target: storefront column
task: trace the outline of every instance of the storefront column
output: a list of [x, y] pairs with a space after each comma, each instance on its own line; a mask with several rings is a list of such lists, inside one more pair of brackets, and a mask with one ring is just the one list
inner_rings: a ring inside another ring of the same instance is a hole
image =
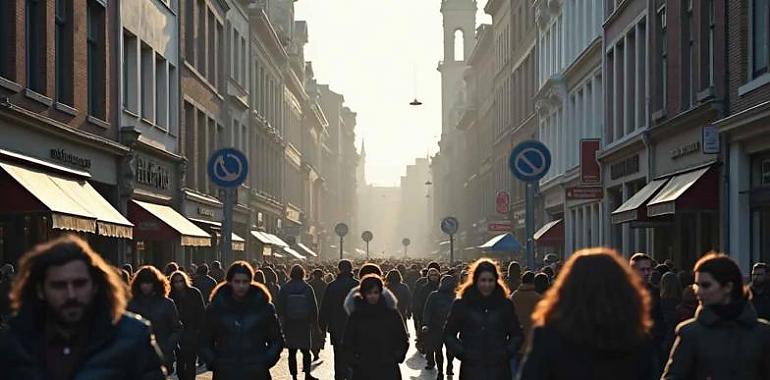
[[750, 237], [751, 225], [751, 220], [749, 196], [751, 167], [750, 158], [745, 152], [742, 143], [731, 143], [729, 151], [728, 165], [729, 175], [728, 194], [724, 195], [729, 203], [729, 245], [728, 254], [737, 261], [743, 273], [750, 273], [751, 267]]

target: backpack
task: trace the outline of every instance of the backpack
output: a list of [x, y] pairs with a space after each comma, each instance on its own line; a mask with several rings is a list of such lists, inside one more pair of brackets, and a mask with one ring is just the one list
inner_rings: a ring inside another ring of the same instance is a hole
[[309, 316], [309, 306], [308, 297], [303, 293], [289, 294], [286, 299], [286, 318], [292, 320], [306, 320]]

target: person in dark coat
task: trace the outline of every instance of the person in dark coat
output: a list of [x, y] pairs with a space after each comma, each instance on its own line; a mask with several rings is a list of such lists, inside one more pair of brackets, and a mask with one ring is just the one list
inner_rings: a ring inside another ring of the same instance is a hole
[[544, 273], [537, 273], [534, 278], [533, 284], [535, 290], [538, 294], [542, 296], [549, 289], [550, 285], [550, 280], [548, 275]]
[[196, 355], [198, 347], [198, 339], [204, 316], [205, 310], [205, 306], [202, 295], [199, 290], [191, 286], [191, 280], [185, 272], [177, 271], [170, 275], [171, 288], [170, 297], [176, 305], [183, 328], [177, 356], [177, 372], [179, 380], [194, 380], [196, 376]]
[[224, 279], [225, 275], [224, 270], [220, 261], [214, 260], [211, 265], [209, 275], [214, 279], [217, 284], [221, 283]]
[[152, 331], [155, 336], [164, 356], [165, 363], [170, 373], [176, 359], [175, 355], [183, 330], [176, 305], [168, 296], [170, 289], [169, 281], [155, 266], [143, 266], [138, 269], [131, 283], [132, 298], [128, 305], [127, 310], [139, 315], [148, 320], [151, 324]]
[[759, 317], [766, 320], [770, 320], [770, 278], [768, 275], [768, 267], [766, 263], [761, 262], [755, 264], [752, 269], [752, 280], [750, 288], [752, 296], [751, 301]]
[[402, 273], [404, 278], [404, 282], [409, 288], [411, 292], [414, 292], [416, 283], [420, 276], [419, 267], [414, 263], [407, 271]]
[[652, 323], [649, 311], [649, 296], [641, 280], [617, 252], [602, 247], [578, 251], [569, 258], [553, 287], [539, 303], [533, 315], [534, 326], [532, 343], [521, 368], [518, 380], [653, 380], [658, 378], [658, 366], [655, 350], [649, 338]]
[[398, 308], [404, 320], [407, 320], [411, 315], [411, 310], [410, 308], [412, 296], [408, 286], [402, 282], [402, 278], [401, 274], [396, 268], [388, 272], [386, 276], [386, 281], [385, 285], [387, 289], [395, 295], [398, 301]]
[[677, 326], [681, 323], [694, 317], [698, 306], [698, 302], [693, 285], [688, 285], [690, 286], [685, 287], [682, 293], [681, 302], [677, 305], [676, 310], [677, 321], [676, 326]]
[[[320, 307], [328, 284], [323, 279], [324, 272], [320, 269], [316, 269], [311, 272], [311, 279], [307, 282], [313, 289], [317, 306]], [[319, 328], [313, 331], [311, 352], [313, 356], [313, 361], [318, 361], [320, 352], [324, 347], [325, 341], [325, 332]]]
[[511, 261], [508, 266], [505, 281], [507, 288], [512, 292], [518, 288], [521, 282], [521, 275], [522, 277], [521, 267], [520, 263], [516, 261]]
[[[681, 304], [683, 291], [681, 283], [675, 273], [670, 271], [663, 274], [660, 283], [660, 305], [664, 323], [664, 337], [661, 352], [668, 353], [673, 345], [676, 327], [680, 322], [677, 313], [677, 306]], [[667, 359], [667, 354], [664, 354], [662, 360], [660, 361], [659, 368], [663, 368]]]
[[11, 315], [11, 307], [9, 295], [14, 276], [14, 267], [10, 264], [3, 264], [0, 268], [0, 328], [2, 328], [10, 317]]
[[652, 342], [656, 351], [656, 355], [662, 363], [668, 354], [664, 347], [665, 333], [665, 322], [661, 305], [660, 292], [659, 288], [653, 285], [651, 279], [654, 271], [652, 258], [648, 255], [643, 253], [635, 253], [630, 259], [630, 264], [645, 285], [649, 293], [651, 304], [650, 311], [653, 323], [651, 332]]
[[197, 269], [196, 275], [193, 280], [192, 285], [195, 288], [199, 290], [203, 298], [205, 305], [208, 305], [210, 301], [210, 295], [217, 283], [215, 279], [209, 275], [209, 268], [207, 264], [203, 263]]
[[695, 317], [677, 326], [676, 339], [661, 380], [682, 380], [686, 379], [707, 380], [761, 380], [770, 379], [770, 326], [767, 321], [758, 318], [757, 314], [748, 298], [748, 294], [743, 285], [743, 276], [737, 264], [726, 255], [713, 253], [703, 256], [694, 267], [695, 274], [696, 293], [701, 305], [697, 311]]
[[408, 348], [408, 336], [404, 322], [395, 304], [388, 301], [381, 295], [384, 289], [382, 280], [375, 273], [363, 277], [353, 305], [349, 308], [350, 316], [344, 333], [343, 344], [343, 352], [352, 370], [351, 380], [398, 380], [402, 378], [398, 364], [404, 361]]
[[306, 380], [316, 380], [311, 374], [311, 353], [313, 332], [319, 330], [318, 323], [318, 308], [312, 287], [304, 281], [305, 269], [297, 264], [292, 267], [290, 275], [291, 280], [284, 285], [280, 290], [276, 304], [277, 312], [281, 322], [286, 347], [288, 348], [288, 362], [290, 373], [295, 380], [298, 373], [296, 357], [298, 349], [302, 353], [303, 361], [303, 368]]
[[21, 258], [18, 281], [11, 294], [12, 307], [15, 314], [9, 322], [9, 328], [0, 331], [0, 379], [9, 380], [165, 380], [159, 352], [147, 321], [125, 310], [127, 299], [127, 288], [112, 267], [82, 239], [72, 234], [37, 246]]
[[523, 333], [512, 303], [509, 299], [498, 266], [488, 259], [479, 259], [471, 265], [468, 278], [457, 291], [458, 297], [453, 303], [444, 329], [444, 342], [448, 350], [461, 361], [459, 380], [507, 380], [512, 378], [512, 362], [523, 341]]
[[[453, 302], [455, 298], [455, 289], [457, 286], [457, 281], [455, 277], [450, 275], [445, 275], [441, 278], [438, 290], [431, 292], [426, 302], [425, 308], [423, 312], [423, 325], [422, 330], [424, 334], [427, 365], [426, 369], [431, 370], [435, 364], [438, 370], [438, 377], [443, 377], [443, 330]], [[446, 375], [453, 375], [453, 357], [447, 349], [447, 366]]]
[[350, 378], [348, 367], [341, 352], [342, 342], [346, 324], [348, 320], [348, 315], [343, 306], [345, 300], [350, 290], [359, 285], [358, 281], [353, 278], [352, 273], [352, 264], [347, 260], [341, 260], [338, 265], [339, 274], [335, 280], [331, 282], [327, 288], [322, 301], [319, 316], [319, 323], [322, 330], [329, 332], [334, 350], [334, 354], [335, 380], [345, 380]]
[[280, 286], [278, 283], [278, 277], [277, 273], [273, 268], [269, 267], [263, 267], [262, 271], [264, 274], [265, 280], [265, 284], [267, 288], [271, 295], [271, 299], [277, 299], [280, 290]]
[[439, 270], [435, 268], [430, 268], [427, 273], [426, 280], [423, 284], [417, 286], [417, 289], [414, 294], [412, 306], [412, 312], [419, 324], [415, 333], [417, 336], [417, 345], [420, 352], [426, 352], [424, 342], [424, 337], [422, 331], [422, 327], [424, 324], [423, 313], [428, 296], [432, 292], [438, 289], [439, 286], [440, 276]]
[[230, 266], [225, 277], [226, 282], [221, 283], [214, 289], [211, 302], [206, 309], [203, 327], [201, 333], [200, 357], [213, 372], [213, 380], [267, 380], [272, 379], [269, 370], [278, 362], [284, 343], [278, 319], [268, 291], [264, 286], [253, 281], [254, 271], [246, 261], [236, 261]]

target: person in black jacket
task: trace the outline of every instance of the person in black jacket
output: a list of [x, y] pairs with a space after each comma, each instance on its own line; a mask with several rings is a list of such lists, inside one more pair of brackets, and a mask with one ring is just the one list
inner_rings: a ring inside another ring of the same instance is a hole
[[205, 305], [208, 305], [210, 301], [210, 295], [217, 283], [215, 279], [209, 275], [209, 268], [207, 264], [204, 263], [197, 267], [196, 275], [193, 279], [192, 284], [193, 287], [199, 290], [203, 298]]
[[751, 295], [752, 293], [751, 301], [759, 317], [766, 320], [770, 320], [770, 278], [768, 275], [768, 264], [760, 262], [753, 265], [751, 274], [752, 280], [750, 285]]
[[278, 277], [277, 273], [273, 268], [269, 267], [263, 267], [262, 269], [265, 279], [265, 284], [270, 294], [272, 299], [277, 299], [278, 295], [280, 291], [280, 286], [278, 283]]
[[[320, 269], [314, 269], [311, 274], [311, 278], [308, 283], [313, 289], [317, 306], [320, 308], [328, 284], [323, 279], [324, 272]], [[313, 356], [313, 361], [318, 361], [320, 352], [324, 347], [325, 339], [325, 332], [319, 328], [313, 331], [313, 337], [311, 352]]]
[[198, 344], [198, 338], [203, 321], [205, 309], [205, 305], [201, 294], [199, 290], [191, 286], [191, 281], [187, 274], [181, 271], [176, 271], [170, 275], [171, 288], [170, 297], [176, 304], [179, 314], [179, 318], [184, 326], [179, 345], [179, 350], [177, 356], [177, 371], [179, 380], [194, 380], [196, 376], [196, 355]]
[[421, 328], [424, 324], [422, 312], [423, 313], [428, 296], [432, 292], [438, 289], [440, 278], [439, 270], [432, 266], [428, 271], [428, 272], [424, 282], [419, 281], [413, 297], [412, 306], [412, 312], [414, 317], [419, 323], [416, 327], [417, 342], [417, 346], [421, 353], [426, 353], [424, 342], [424, 335]]
[[152, 336], [148, 322], [140, 317], [125, 311], [127, 288], [114, 269], [81, 238], [70, 235], [39, 245], [21, 258], [18, 281], [14, 285], [11, 295], [12, 307], [15, 315], [9, 322], [10, 328], [0, 331], [0, 377], [4, 380], [59, 380], [63, 379], [114, 380], [161, 380], [165, 378], [158, 349]]
[[334, 354], [335, 380], [345, 380], [350, 378], [348, 367], [344, 360], [341, 350], [342, 341], [348, 316], [343, 306], [345, 299], [352, 288], [358, 286], [358, 281], [353, 278], [352, 273], [352, 264], [347, 260], [341, 260], [338, 265], [339, 274], [335, 280], [330, 283], [325, 292], [321, 306], [319, 318], [320, 329], [329, 332], [334, 350]]
[[470, 275], [457, 291], [458, 298], [453, 302], [444, 331], [444, 342], [448, 350], [461, 361], [459, 380], [507, 380], [512, 378], [512, 362], [523, 341], [523, 333], [512, 303], [508, 298], [509, 293], [503, 282], [497, 264], [488, 259], [482, 258], [473, 263], [469, 270]]
[[396, 297], [398, 301], [398, 308], [404, 320], [407, 320], [411, 315], [411, 298], [412, 296], [408, 286], [402, 282], [402, 278], [401, 274], [396, 268], [388, 272], [386, 276], [386, 288], [390, 290]]
[[661, 363], [666, 360], [668, 353], [665, 347], [665, 320], [661, 304], [660, 289], [651, 283], [651, 278], [654, 271], [652, 257], [644, 253], [635, 253], [630, 259], [630, 264], [645, 286], [650, 296], [650, 314], [653, 322], [653, 326], [651, 331], [652, 343], [656, 351], [656, 355]]
[[253, 281], [254, 271], [246, 261], [236, 261], [229, 268], [225, 277], [225, 282], [221, 283], [214, 289], [211, 302], [206, 310], [201, 336], [200, 357], [213, 372], [213, 380], [271, 380], [269, 371], [278, 361], [284, 346], [284, 342], [277, 316], [268, 291], [264, 286]]
[[563, 268], [553, 287], [539, 303], [533, 315], [534, 326], [532, 343], [519, 375], [519, 380], [538, 380], [542, 379], [561, 380], [657, 380], [657, 364], [654, 348], [649, 338], [652, 323], [649, 312], [649, 297], [641, 280], [617, 252], [604, 248], [580, 250], [573, 254]]
[[317, 380], [311, 373], [311, 357], [310, 350], [312, 346], [312, 336], [314, 331], [319, 330], [318, 323], [318, 310], [313, 289], [304, 280], [305, 271], [303, 267], [297, 264], [292, 267], [290, 275], [291, 280], [281, 287], [276, 304], [276, 308], [283, 328], [285, 343], [288, 350], [288, 362], [290, 373], [295, 380], [298, 373], [296, 357], [298, 349], [302, 352], [303, 362], [303, 368], [306, 380]]
[[387, 301], [382, 295], [384, 289], [382, 279], [374, 273], [363, 277], [353, 305], [350, 310], [350, 317], [344, 332], [343, 345], [343, 352], [352, 370], [351, 380], [396, 380], [401, 379], [399, 364], [404, 361], [408, 348], [408, 337], [403, 319], [397, 309], [395, 303]]
[[209, 275], [214, 279], [217, 284], [223, 281], [225, 276], [224, 270], [223, 270], [221, 262], [216, 260], [211, 263]]
[[176, 359], [175, 355], [182, 332], [182, 325], [180, 321], [177, 308], [173, 300], [168, 297], [170, 286], [167, 278], [156, 268], [152, 266], [142, 266], [136, 273], [131, 284], [132, 298], [127, 309], [136, 314], [140, 315], [151, 323], [151, 327], [164, 356], [166, 366], [170, 373]]
[[[443, 330], [453, 302], [455, 298], [455, 289], [457, 285], [457, 281], [455, 277], [450, 275], [445, 275], [441, 279], [439, 288], [428, 296], [425, 308], [423, 314], [423, 325], [422, 329], [425, 337], [425, 344], [426, 356], [428, 363], [427, 369], [432, 369], [435, 364], [437, 366], [439, 379], [443, 377], [443, 355], [442, 351], [443, 343]], [[447, 349], [447, 375], [453, 375], [453, 357]]]

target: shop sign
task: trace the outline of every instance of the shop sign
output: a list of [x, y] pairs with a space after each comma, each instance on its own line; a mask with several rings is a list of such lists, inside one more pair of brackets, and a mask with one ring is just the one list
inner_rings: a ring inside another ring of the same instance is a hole
[[639, 156], [638, 154], [613, 164], [610, 167], [610, 178], [614, 180], [630, 175], [634, 174], [639, 172]]
[[212, 210], [202, 207], [198, 206], [200, 207], [197, 207], [197, 214], [201, 216], [206, 216], [212, 218], [216, 217], [215, 216], [215, 212]]
[[301, 223], [301, 212], [292, 208], [287, 208], [286, 213], [286, 219], [293, 222], [297, 223]]
[[601, 169], [598, 161], [596, 157], [597, 152], [600, 150], [600, 139], [583, 139], [580, 143], [580, 169], [581, 183], [588, 184], [596, 184], [601, 183]]
[[511, 231], [512, 227], [510, 223], [511, 222], [497, 222], [493, 223], [489, 223], [488, 226], [487, 230], [490, 232], [507, 232]]
[[169, 190], [171, 183], [171, 169], [160, 164], [153, 160], [138, 156], [136, 159], [136, 182], [145, 185], [152, 187], [159, 190]]
[[91, 160], [78, 156], [75, 154], [68, 152], [63, 149], [50, 149], [50, 158], [68, 165], [73, 166], [84, 169], [90, 169], [92, 165]]
[[701, 148], [700, 140], [692, 143], [686, 144], [675, 148], [670, 151], [670, 156], [672, 160], [680, 158], [689, 155], [700, 152]]
[[569, 200], [594, 200], [603, 198], [603, 187], [571, 187], [566, 189], [566, 198]]
[[720, 144], [719, 133], [716, 127], [712, 126], [703, 126], [702, 145], [702, 150], [704, 154], [718, 154], [720, 150]]

